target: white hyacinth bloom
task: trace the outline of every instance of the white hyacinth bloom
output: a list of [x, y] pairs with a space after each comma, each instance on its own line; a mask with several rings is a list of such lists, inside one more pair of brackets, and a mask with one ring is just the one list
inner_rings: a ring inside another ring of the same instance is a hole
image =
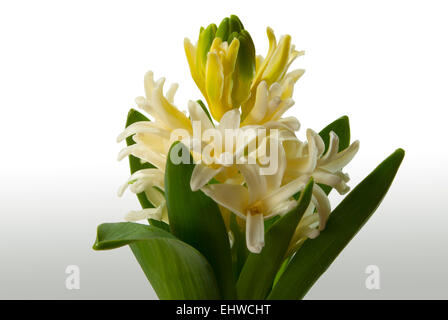
[[246, 220], [246, 241], [248, 249], [252, 252], [259, 253], [262, 249], [264, 245], [264, 220], [276, 215], [282, 215], [288, 212], [297, 205], [297, 201], [291, 198], [304, 187], [306, 183], [302, 178], [297, 179], [285, 185], [281, 186], [282, 179], [285, 168], [286, 158], [281, 146], [280, 146], [278, 170], [274, 175], [260, 175], [260, 166], [256, 164], [250, 164], [238, 165], [238, 168], [241, 172], [244, 178], [246, 186], [234, 184], [213, 184], [205, 186], [201, 190], [219, 204]]

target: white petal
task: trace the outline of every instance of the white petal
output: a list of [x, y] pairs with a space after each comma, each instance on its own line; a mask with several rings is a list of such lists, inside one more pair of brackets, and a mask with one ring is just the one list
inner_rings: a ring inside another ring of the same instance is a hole
[[353, 158], [355, 156], [359, 149], [359, 141], [355, 141], [347, 148], [341, 152], [340, 152], [334, 157], [329, 162], [322, 166], [325, 169], [332, 172], [337, 171], [341, 169], [347, 165]]
[[333, 157], [338, 153], [339, 147], [339, 138], [332, 130], [329, 134], [330, 138], [329, 142], [329, 146], [327, 152], [318, 160], [318, 164], [320, 165], [324, 165], [326, 163]]
[[290, 98], [286, 99], [281, 101], [281, 102], [275, 110], [274, 111], [273, 109], [274, 113], [271, 117], [271, 119], [275, 120], [280, 118], [284, 113], [294, 105], [294, 100]]
[[268, 88], [266, 82], [262, 81], [258, 86], [256, 92], [256, 96], [254, 105], [252, 109], [244, 121], [245, 124], [258, 124], [263, 120], [266, 115], [268, 107]]
[[135, 144], [125, 148], [121, 150], [118, 156], [118, 160], [121, 160], [127, 156], [131, 154], [136, 157], [144, 160], [153, 165], [164, 172], [165, 168], [166, 158], [165, 156], [150, 150], [137, 144]]
[[161, 128], [154, 123], [147, 121], [139, 121], [141, 122], [136, 122], [128, 126], [117, 138], [117, 142], [120, 142], [128, 137], [133, 135], [137, 133], [147, 133], [156, 135], [166, 139], [170, 139], [170, 134], [168, 131]]
[[154, 184], [160, 187], [160, 183], [163, 184], [164, 174], [159, 170], [155, 168], [148, 168], [146, 169], [142, 169], [138, 171], [131, 175], [130, 180], [140, 179], [145, 178], [149, 178], [156, 179], [157, 183]]
[[274, 82], [269, 88], [269, 94], [273, 97], [277, 97], [281, 96], [282, 91], [282, 87], [281, 86], [278, 82]]
[[283, 101], [279, 96], [274, 96], [269, 98], [268, 106], [268, 110], [267, 114], [269, 115], [269, 118], [273, 119], [277, 120], [276, 119], [280, 118], [280, 116], [278, 117], [272, 116], [275, 115], [276, 111], [278, 111]]
[[150, 100], [151, 99], [155, 84], [154, 79], [153, 73], [152, 71], [148, 71], [145, 75], [144, 79], [144, 83], [145, 93], [148, 100]]
[[342, 178], [339, 176], [331, 173], [325, 170], [319, 169], [317, 169], [312, 175], [315, 180], [315, 182], [324, 184], [333, 187], [331, 188], [336, 188], [336, 186], [343, 182]]
[[152, 115], [154, 111], [154, 108], [150, 105], [149, 100], [144, 97], [140, 96], [135, 99], [135, 102], [140, 109], [142, 109], [149, 114]]
[[179, 86], [177, 83], [172, 83], [167, 93], [166, 94], [166, 98], [170, 103], [174, 103], [174, 97], [177, 90]]
[[131, 175], [127, 182], [121, 186], [118, 192], [118, 196], [122, 196], [127, 187], [130, 186], [132, 192], [137, 193], [143, 192], [147, 188], [151, 186], [156, 186], [162, 189], [164, 188], [164, 173], [158, 169], [151, 168], [149, 169], [143, 169], [138, 171]]
[[201, 189], [205, 194], [214, 200], [214, 201], [238, 215], [242, 218], [245, 218], [246, 213], [246, 209], [248, 205], [249, 201], [249, 194], [248, 189], [240, 185], [222, 184], [212, 184], [206, 186]]
[[125, 215], [124, 219], [127, 221], [132, 222], [143, 220], [151, 218], [151, 219], [160, 220], [162, 216], [162, 210], [161, 206], [156, 208], [149, 208], [137, 211], [131, 211]]
[[165, 157], [171, 145], [171, 140], [164, 139], [160, 136], [147, 133], [145, 134], [136, 133], [136, 134], [132, 136], [132, 140], [143, 149], [151, 150], [153, 152], [161, 154]]
[[223, 115], [221, 119], [218, 127], [220, 130], [231, 129], [238, 129], [240, 126], [240, 113], [238, 108], [235, 108], [228, 111]]
[[303, 188], [306, 183], [304, 179], [308, 177], [301, 177], [296, 179], [281, 187], [273, 191], [264, 198], [262, 200], [268, 211], [274, 208], [283, 201], [287, 200]]
[[166, 201], [164, 193], [160, 190], [157, 188], [153, 187], [145, 190], [145, 194], [147, 198], [154, 207], [159, 207], [159, 206], [163, 207], [163, 211], [166, 211], [166, 206], [165, 208]]
[[246, 221], [246, 241], [247, 247], [250, 252], [256, 253], [260, 253], [264, 245], [264, 219], [263, 214], [257, 214], [253, 215], [248, 213]]
[[306, 238], [315, 239], [318, 235], [319, 237], [320, 232], [318, 229], [309, 227], [310, 226], [304, 226], [300, 228], [299, 228], [296, 235], [294, 236], [294, 240], [296, 237], [298, 242], [301, 238]]
[[325, 228], [326, 224], [326, 223], [331, 212], [331, 208], [329, 200], [327, 196], [323, 190], [316, 184], [313, 187], [313, 197], [312, 202], [316, 205], [317, 211], [319, 215], [319, 230], [321, 231]]
[[199, 121], [201, 124], [201, 130], [205, 130], [214, 128], [214, 126], [205, 112], [202, 108], [197, 102], [189, 100], [188, 104], [189, 114], [191, 118], [192, 121]]
[[298, 131], [300, 128], [300, 123], [298, 119], [292, 116], [290, 117], [282, 118], [277, 121], [279, 122], [286, 125], [288, 127], [293, 131]]
[[216, 169], [214, 169], [205, 165], [201, 164], [197, 164], [194, 168], [190, 182], [190, 186], [192, 190], [192, 191], [196, 191], [203, 187], [205, 185], [215, 176], [222, 170], [222, 168]]
[[249, 203], [253, 203], [259, 200], [266, 195], [267, 190], [267, 184], [265, 176], [260, 175], [260, 167], [255, 164], [245, 164], [243, 165], [238, 165], [238, 168], [244, 177], [246, 183], [248, 188], [249, 194]]
[[163, 77], [156, 82], [155, 88], [153, 92], [153, 96], [151, 100], [151, 104], [154, 110], [152, 114], [156, 119], [156, 121], [160, 121], [172, 130], [177, 129], [191, 129], [191, 123], [184, 113], [180, 111], [164, 97], [163, 92], [163, 88], [165, 80]]
[[278, 163], [270, 163], [270, 166], [275, 165], [277, 168], [275, 174], [270, 175], [266, 175], [265, 177], [267, 184], [268, 190], [273, 190], [279, 188], [281, 184], [286, 167], [287, 163], [286, 160], [286, 156], [285, 152], [281, 143], [277, 142], [277, 152], [278, 156], [277, 159], [271, 157], [270, 161], [275, 161]]
[[296, 82], [305, 72], [305, 70], [301, 69], [296, 69], [286, 74], [285, 78], [287, 78], [293, 80], [293, 82]]
[[314, 132], [314, 137], [317, 149], [318, 149], [317, 158], [320, 158], [325, 150], [325, 144], [323, 140], [320, 135]]
[[149, 188], [151, 185], [149, 181], [147, 180], [138, 180], [131, 184], [130, 185], [129, 187], [130, 191], [136, 194], [138, 194], [145, 191], [145, 189]]
[[308, 153], [307, 155], [301, 156], [290, 160], [290, 164], [288, 170], [296, 173], [297, 174], [311, 174], [316, 168], [319, 150], [314, 137], [316, 133], [309, 128], [307, 131], [307, 137], [308, 143], [306, 146]]
[[279, 215], [281, 216], [289, 212], [294, 209], [297, 205], [298, 204], [296, 200], [287, 200], [283, 202], [282, 202], [278, 205], [272, 209], [268, 213], [265, 217], [265, 219], [267, 219], [274, 216]]

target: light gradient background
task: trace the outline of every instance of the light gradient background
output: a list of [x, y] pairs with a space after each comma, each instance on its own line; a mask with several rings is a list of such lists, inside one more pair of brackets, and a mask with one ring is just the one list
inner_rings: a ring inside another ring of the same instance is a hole
[[[448, 298], [447, 164], [448, 50], [447, 34], [448, 26], [446, 1], [93, 1], [0, 1], [0, 129], [2, 142], [0, 166], [0, 298], [120, 299], [150, 299], [157, 298], [128, 248], [105, 252], [91, 251], [97, 225], [102, 222], [121, 221], [126, 211], [140, 207], [132, 193], [117, 199], [116, 189], [128, 177], [128, 165], [115, 160], [120, 147], [114, 141], [123, 126], [128, 109], [134, 106], [134, 97], [143, 94], [143, 74], [152, 69], [156, 76], [166, 76], [168, 81], [181, 83], [176, 103], [184, 111], [188, 100], [201, 97], [190, 77], [183, 49], [183, 37], [195, 40], [200, 26], [215, 22], [232, 13], [238, 14], [253, 37], [260, 55], [267, 52], [266, 25], [273, 27], [277, 35], [290, 33], [297, 48], [307, 52], [293, 66], [308, 70], [298, 84], [294, 96], [296, 104], [290, 114], [298, 117], [302, 125], [299, 137], [304, 138], [305, 127], [318, 130], [341, 115], [350, 115], [353, 138], [361, 141], [360, 152], [347, 169], [352, 179], [350, 185], [354, 186], [382, 160], [398, 147], [406, 149], [406, 156], [397, 177], [381, 207], [309, 293], [307, 298], [335, 299]], [[65, 287], [65, 267], [72, 264], [79, 265], [81, 272], [81, 289], [69, 291]], [[381, 272], [381, 290], [366, 290], [364, 269], [371, 264], [378, 265]], [[341, 197], [332, 195], [333, 205], [337, 204]]]

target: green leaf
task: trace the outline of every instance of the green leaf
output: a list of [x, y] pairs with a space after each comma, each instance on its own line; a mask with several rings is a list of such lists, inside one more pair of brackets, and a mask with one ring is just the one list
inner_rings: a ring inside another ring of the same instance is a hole
[[332, 130], [339, 138], [339, 151], [346, 149], [350, 144], [350, 127], [349, 120], [348, 116], [342, 116], [322, 129], [319, 133], [325, 144], [325, 153], [328, 149], [330, 136], [329, 135]]
[[[132, 155], [129, 155], [129, 160], [130, 170], [131, 174], [132, 174], [139, 170], [149, 168], [154, 168], [154, 166], [146, 162], [142, 163], [140, 159]], [[139, 112], [134, 109], [130, 109], [127, 116], [126, 127], [136, 122], [143, 121], [150, 121], [149, 119]], [[151, 203], [147, 198], [145, 193], [144, 192], [137, 194], [138, 199], [143, 209], [144, 208], [152, 208], [154, 207]], [[126, 142], [128, 146], [135, 144], [131, 136], [126, 138]]]
[[97, 238], [93, 247], [94, 250], [108, 250], [118, 248], [136, 241], [147, 240], [157, 237], [168, 237], [174, 239], [176, 238], [172, 235], [158, 228], [142, 224], [127, 222], [121, 222], [119, 223], [105, 223], [98, 226], [97, 231]]
[[169, 233], [155, 227], [134, 223], [109, 223], [98, 226], [97, 239], [94, 245], [94, 250], [105, 250], [130, 245], [132, 250], [150, 283], [160, 299], [219, 299], [219, 293], [213, 271], [205, 258], [195, 249], [177, 239]]
[[274, 287], [283, 274], [292, 258], [292, 255], [290, 255], [284, 260], [275, 277], [273, 284]]
[[[200, 191], [193, 192], [190, 187], [190, 181], [194, 167], [195, 166], [187, 148], [179, 142], [172, 145], [168, 154], [165, 175], [165, 194], [169, 220], [172, 233], [178, 238], [194, 247], [205, 256], [214, 270], [220, 291], [224, 299], [231, 299], [235, 298], [235, 281], [233, 276], [230, 246], [228, 236], [220, 210], [215, 202]], [[187, 164], [183, 163], [175, 164], [173, 160], [175, 153], [185, 156]]]
[[398, 149], [386, 159], [350, 193], [331, 214], [326, 227], [319, 237], [312, 240], [308, 239], [297, 252], [269, 296], [268, 299], [301, 299], [336, 258], [339, 254], [367, 221], [379, 205], [386, 194], [404, 157], [404, 150]]
[[230, 217], [230, 229], [232, 233], [234, 238], [234, 242], [231, 250], [232, 250], [233, 263], [234, 269], [235, 279], [238, 279], [240, 273], [243, 267], [249, 253], [246, 245], [246, 241], [245, 230], [241, 228], [238, 224], [236, 215], [232, 213]]
[[162, 221], [153, 219], [148, 219], [149, 224], [153, 226], [161, 229], [165, 231], [170, 232], [170, 228], [169, 224], [166, 223]]
[[[342, 116], [328, 125], [323, 129], [319, 133], [324, 142], [325, 146], [325, 152], [328, 150], [330, 137], [329, 135], [332, 130], [339, 138], [339, 147], [338, 151], [341, 151], [347, 148], [350, 144], [350, 127], [349, 120], [348, 116]], [[332, 189], [330, 186], [319, 184], [319, 185], [327, 195], [329, 194]]]
[[312, 179], [306, 186], [299, 199], [297, 207], [282, 217], [269, 228], [265, 235], [265, 245], [260, 254], [250, 253], [242, 270], [237, 285], [237, 293], [239, 299], [265, 299], [268, 293], [271, 288], [276, 275], [284, 260], [289, 244], [298, 224], [309, 205], [311, 199], [313, 186]]
[[[282, 217], [278, 216], [274, 216], [264, 221], [264, 229], [267, 230], [276, 222]], [[298, 196], [300, 196], [300, 192], [296, 194], [298, 194]], [[299, 197], [298, 197], [294, 200], [298, 200]]]

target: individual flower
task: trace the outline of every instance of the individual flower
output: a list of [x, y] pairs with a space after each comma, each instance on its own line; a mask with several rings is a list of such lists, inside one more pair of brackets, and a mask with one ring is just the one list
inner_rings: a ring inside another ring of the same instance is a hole
[[280, 92], [280, 97], [283, 99], [291, 98], [293, 93], [293, 87], [297, 80], [303, 75], [304, 71], [299, 69], [288, 73], [287, 72], [294, 60], [299, 56], [304, 54], [304, 51], [299, 51], [295, 50], [295, 46], [291, 44], [291, 36], [289, 35], [282, 36], [278, 43], [273, 30], [268, 27], [267, 30], [267, 34], [269, 42], [269, 49], [267, 54], [264, 58], [259, 55], [256, 59], [256, 73], [251, 85], [251, 93], [250, 98], [242, 104], [242, 111], [243, 117], [249, 114], [254, 106], [256, 93], [258, 89], [259, 84], [265, 81], [268, 87], [269, 87], [276, 83], [280, 90], [275, 89]]
[[209, 128], [207, 136], [211, 138], [204, 141], [204, 146], [200, 148], [199, 153], [200, 162], [197, 163], [193, 171], [190, 186], [193, 191], [197, 191], [213, 178], [219, 175], [218, 179], [224, 182], [233, 177], [238, 173], [235, 166], [237, 155], [243, 151], [237, 149], [236, 143], [232, 143], [231, 148], [226, 147], [226, 136], [229, 136], [230, 134], [237, 135], [240, 130], [240, 114], [238, 109], [231, 109], [224, 114], [216, 128]]
[[165, 203], [166, 203], [164, 195], [164, 174], [161, 170], [154, 168], [149, 169], [143, 169], [132, 174], [128, 181], [119, 188], [118, 195], [122, 196], [125, 191], [128, 187], [134, 194], [144, 193], [147, 198], [154, 206], [154, 208], [146, 208], [141, 210], [131, 211], [125, 215], [125, 221], [136, 221], [148, 219], [162, 220], [168, 223], [168, 216]]
[[285, 185], [281, 186], [282, 179], [286, 163], [286, 159], [281, 147], [279, 144], [279, 152], [278, 165], [275, 174], [269, 175], [260, 175], [260, 166], [257, 164], [249, 164], [237, 165], [244, 178], [245, 185], [224, 183], [220, 184], [211, 184], [200, 189], [207, 195], [220, 205], [226, 208], [246, 221], [246, 241], [248, 249], [252, 252], [259, 253], [264, 245], [264, 220], [276, 215], [281, 215], [286, 213], [296, 206], [298, 202], [292, 197], [307, 183], [301, 178], [297, 179]]
[[135, 144], [126, 147], [120, 151], [118, 158], [120, 160], [129, 155], [132, 155], [140, 159], [153, 165], [161, 171], [165, 171], [166, 158], [171, 144], [180, 138], [174, 134], [182, 131], [193, 137], [193, 132], [192, 121], [199, 121], [203, 126], [207, 123], [211, 123], [202, 107], [196, 102], [190, 101], [188, 105], [190, 118], [174, 106], [174, 96], [178, 85], [173, 83], [165, 95], [163, 90], [165, 79], [161, 78], [155, 83], [152, 72], [148, 72], [145, 76], [145, 87], [146, 97], [136, 97], [136, 104], [148, 114], [153, 117], [154, 121], [142, 121], [136, 122], [127, 127], [117, 138], [117, 142], [120, 142], [132, 135]]
[[285, 171], [283, 183], [287, 183], [301, 177], [305, 179], [312, 176], [316, 183], [313, 188], [313, 197], [310, 205], [299, 224], [291, 241], [289, 253], [295, 252], [307, 238], [316, 238], [324, 228], [331, 212], [331, 207], [327, 195], [324, 191], [318, 184], [326, 185], [336, 189], [341, 194], [347, 193], [350, 189], [347, 183], [350, 177], [341, 171], [353, 158], [359, 149], [359, 141], [353, 142], [350, 146], [339, 152], [339, 137], [331, 130], [328, 149], [325, 152], [325, 146], [321, 137], [311, 129], [307, 129], [307, 142], [304, 143], [298, 140], [294, 141], [290, 140], [286, 148], [287, 168]]
[[316, 182], [324, 184], [336, 189], [340, 194], [344, 194], [350, 190], [346, 183], [349, 181], [349, 176], [341, 171], [353, 158], [359, 149], [359, 141], [353, 142], [350, 146], [339, 152], [339, 138], [332, 130], [330, 133], [330, 139], [327, 151], [325, 153], [325, 145], [320, 135], [308, 128], [306, 135], [307, 135], [307, 143], [303, 143], [297, 140], [296, 148], [291, 147], [292, 144], [287, 145], [290, 147], [287, 153], [287, 158], [288, 164], [285, 173], [285, 181], [291, 180], [301, 176], [312, 176]]

